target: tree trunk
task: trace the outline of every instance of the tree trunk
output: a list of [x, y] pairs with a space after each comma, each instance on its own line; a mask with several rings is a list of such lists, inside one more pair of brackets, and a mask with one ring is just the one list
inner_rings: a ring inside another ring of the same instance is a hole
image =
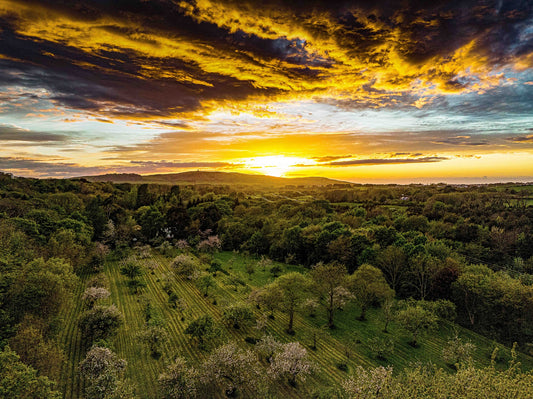
[[360, 321], [365, 321], [366, 319], [366, 305], [363, 305], [361, 308], [361, 314], [359, 318]]
[[292, 335], [294, 334], [293, 325], [294, 311], [290, 311], [289, 314], [289, 323], [288, 327], [287, 332], [288, 333]]

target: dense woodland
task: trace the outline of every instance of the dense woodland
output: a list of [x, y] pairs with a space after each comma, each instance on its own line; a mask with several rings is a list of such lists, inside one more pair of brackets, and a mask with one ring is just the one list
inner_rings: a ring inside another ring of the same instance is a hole
[[299, 397], [338, 398], [530, 397], [533, 390], [533, 195], [533, 186], [508, 184], [470, 186], [436, 185], [349, 185], [267, 187], [109, 183], [72, 179], [29, 179], [0, 174], [0, 398], [89, 398]]

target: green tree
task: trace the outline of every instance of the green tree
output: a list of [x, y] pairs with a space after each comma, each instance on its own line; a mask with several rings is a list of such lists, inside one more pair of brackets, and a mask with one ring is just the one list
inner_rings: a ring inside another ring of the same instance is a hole
[[7, 306], [11, 308], [12, 312], [16, 320], [20, 320], [23, 314], [27, 312], [49, 319], [57, 314], [60, 310], [63, 304], [67, 303], [71, 296], [71, 291], [77, 279], [70, 264], [61, 259], [53, 258], [46, 260], [40, 258], [22, 266], [21, 270], [17, 271], [13, 276], [13, 280], [7, 296]]
[[209, 288], [213, 287], [215, 285], [215, 281], [211, 274], [206, 274], [197, 279], [197, 283], [199, 287], [203, 292], [204, 296], [207, 297]]
[[418, 347], [418, 339], [421, 334], [436, 328], [438, 319], [436, 315], [425, 307], [419, 304], [414, 305], [409, 305], [404, 309], [400, 310], [397, 315], [397, 320], [404, 330], [410, 333], [412, 337], [410, 344], [414, 347]]
[[83, 313], [80, 319], [79, 324], [82, 334], [82, 336], [86, 344], [89, 345], [98, 340], [104, 340], [115, 334], [117, 330], [123, 322], [123, 316], [115, 305], [109, 306], [97, 306]]
[[222, 318], [226, 324], [231, 326], [236, 329], [238, 329], [242, 326], [248, 325], [252, 324], [255, 320], [254, 314], [248, 306], [240, 304], [235, 304], [226, 308], [223, 313]]
[[44, 375], [52, 379], [57, 379], [62, 366], [65, 360], [65, 356], [63, 352], [54, 341], [45, 338], [43, 333], [47, 328], [46, 324], [42, 320], [27, 315], [18, 327], [17, 334], [10, 339], [9, 343], [11, 347], [19, 356], [21, 361], [37, 370], [40, 375]]
[[382, 271], [391, 288], [396, 291], [399, 287], [404, 275], [407, 271], [407, 257], [402, 248], [395, 246], [389, 246], [377, 254], [376, 260], [376, 264]]
[[162, 348], [164, 344], [168, 341], [168, 334], [166, 330], [163, 326], [157, 325], [148, 325], [145, 329], [140, 332], [138, 336], [141, 342], [142, 342], [147, 346], [150, 351], [152, 357], [159, 358], [162, 352]]
[[126, 276], [130, 279], [135, 279], [141, 276], [142, 275], [142, 271], [141, 266], [136, 263], [132, 262], [128, 262], [123, 266], [121, 267], [120, 272], [121, 274]]
[[206, 341], [217, 336], [219, 330], [216, 325], [211, 315], [204, 315], [199, 317], [188, 325], [184, 332], [190, 336], [197, 341], [198, 345], [201, 349], [204, 349], [206, 345]]
[[160, 211], [153, 206], [146, 208], [140, 208], [140, 214], [138, 218], [139, 225], [141, 226], [141, 233], [149, 240], [153, 239], [159, 235], [162, 231], [165, 223], [164, 218]]
[[182, 239], [187, 237], [188, 229], [191, 223], [190, 218], [186, 210], [182, 205], [170, 207], [167, 211], [165, 217], [166, 225], [172, 237], [176, 239]]
[[366, 319], [366, 310], [372, 303], [377, 302], [381, 303], [394, 297], [394, 291], [390, 288], [382, 274], [381, 270], [373, 266], [367, 264], [363, 264], [350, 276], [348, 278], [348, 287], [353, 294], [357, 303], [358, 303], [361, 308], [361, 313], [359, 319], [362, 321]]
[[334, 328], [334, 313], [336, 309], [344, 305], [349, 296], [342, 293], [349, 294], [348, 292], [343, 289], [346, 282], [346, 269], [344, 265], [336, 262], [326, 264], [320, 263], [314, 266], [311, 271], [311, 277], [325, 306], [328, 318], [328, 328]]
[[287, 313], [289, 320], [287, 332], [292, 335], [294, 334], [293, 324], [294, 322], [294, 316], [296, 311], [306, 298], [311, 297], [310, 288], [310, 281], [303, 275], [296, 272], [291, 272], [277, 278], [273, 283], [265, 287], [265, 290], [274, 289], [279, 295], [276, 306], [283, 312]]
[[0, 353], [0, 398], [35, 399], [61, 399], [61, 393], [54, 390], [54, 383], [45, 376], [39, 376], [37, 371], [21, 362], [19, 356], [7, 346]]

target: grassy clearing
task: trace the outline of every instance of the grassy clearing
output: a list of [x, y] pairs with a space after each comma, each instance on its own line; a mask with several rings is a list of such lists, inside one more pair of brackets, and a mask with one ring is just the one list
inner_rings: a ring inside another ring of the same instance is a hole
[[[220, 323], [222, 331], [218, 340], [221, 343], [231, 339], [250, 349], [254, 345], [244, 342], [246, 337], [260, 338], [261, 333], [252, 326], [237, 330], [226, 327], [219, 321], [225, 306], [246, 300], [251, 289], [265, 285], [275, 279], [270, 271], [257, 266], [251, 276], [246, 271], [246, 264], [257, 264], [258, 260], [241, 254], [226, 252], [216, 254], [215, 258], [220, 261], [226, 273], [218, 273], [207, 297], [198, 289], [194, 282], [175, 277], [170, 267], [171, 258], [154, 253], [145, 259], [134, 257], [134, 261], [143, 266], [145, 286], [135, 295], [126, 284], [127, 278], [119, 273], [123, 261], [109, 262], [104, 270], [110, 284], [111, 297], [105, 302], [116, 304], [124, 316], [125, 322], [112, 342], [114, 349], [120, 357], [128, 360], [127, 377], [136, 385], [139, 398], [157, 398], [157, 378], [168, 362], [178, 355], [184, 357], [192, 364], [200, 363], [209, 353], [197, 348], [183, 332], [188, 324], [200, 315], [209, 314]], [[388, 334], [382, 333], [383, 323], [380, 310], [372, 309], [368, 312], [368, 321], [358, 321], [359, 309], [353, 304], [336, 313], [336, 330], [323, 329], [316, 350], [312, 350], [314, 331], [327, 323], [324, 310], [320, 308], [315, 317], [298, 315], [295, 320], [295, 336], [286, 335], [287, 316], [279, 312], [275, 312], [275, 319], [268, 321], [267, 332], [282, 342], [299, 341], [308, 349], [313, 360], [322, 370], [307, 381], [304, 387], [297, 391], [288, 385], [279, 387], [274, 397], [287, 398], [308, 397], [319, 387], [334, 385], [345, 379], [356, 366], [373, 366], [391, 364], [398, 371], [413, 361], [432, 362], [442, 367], [447, 367], [442, 360], [441, 351], [453, 333], [452, 325], [444, 324], [439, 330], [420, 340], [421, 346], [415, 349], [408, 345], [409, 338], [394, 324], [390, 325]], [[80, 298], [86, 284], [81, 282], [76, 295], [76, 303], [65, 316], [65, 321], [61, 336], [61, 341], [70, 358], [62, 371], [61, 386], [65, 398], [80, 398], [83, 389], [77, 373], [77, 365], [84, 355], [77, 323], [82, 310]], [[145, 324], [145, 308], [148, 301], [153, 310], [164, 319], [169, 338], [160, 359], [154, 359], [137, 337]], [[473, 358], [478, 365], [488, 365], [494, 343], [470, 331], [458, 328], [460, 336], [473, 342], [477, 348]], [[368, 347], [369, 339], [377, 336], [391, 338], [395, 343], [393, 354], [386, 360], [378, 360]], [[170, 307], [164, 285], [170, 285], [171, 289], [188, 305], [184, 311]], [[307, 272], [302, 267], [273, 263], [282, 269], [282, 273], [292, 271]], [[533, 368], [533, 358], [520, 355], [525, 369]], [[254, 308], [258, 317], [262, 311]], [[348, 371], [341, 370], [345, 364]]]

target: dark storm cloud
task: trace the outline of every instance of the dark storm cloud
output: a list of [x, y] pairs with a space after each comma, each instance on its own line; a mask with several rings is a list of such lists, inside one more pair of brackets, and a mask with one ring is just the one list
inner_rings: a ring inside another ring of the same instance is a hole
[[[25, 0], [17, 2], [6, 1], [6, 11], [0, 14], [0, 84], [47, 89], [52, 100], [67, 107], [114, 116], [141, 117], [160, 117], [196, 111], [209, 102], [239, 101], [255, 96], [265, 98], [302, 93], [326, 92], [333, 88], [347, 92], [348, 107], [366, 106], [370, 103], [397, 107], [412, 103], [419, 93], [407, 93], [411, 81], [422, 78], [438, 86], [438, 90], [454, 92], [477, 85], [480, 78], [463, 73], [473, 61], [479, 60], [487, 68], [509, 64], [533, 51], [533, 36], [531, 26], [533, 3], [527, 0], [485, 1], [370, 1], [348, 2], [316, 1], [223, 1], [209, 2], [158, 0], [103, 1]], [[493, 98], [486, 97], [486, 108], [501, 106]], [[454, 52], [470, 45], [461, 60]], [[438, 56], [449, 66], [431, 65]], [[396, 62], [404, 62], [415, 69], [399, 68]], [[39, 25], [48, 18], [51, 25]], [[375, 76], [381, 76], [382, 82], [377, 82]]]

